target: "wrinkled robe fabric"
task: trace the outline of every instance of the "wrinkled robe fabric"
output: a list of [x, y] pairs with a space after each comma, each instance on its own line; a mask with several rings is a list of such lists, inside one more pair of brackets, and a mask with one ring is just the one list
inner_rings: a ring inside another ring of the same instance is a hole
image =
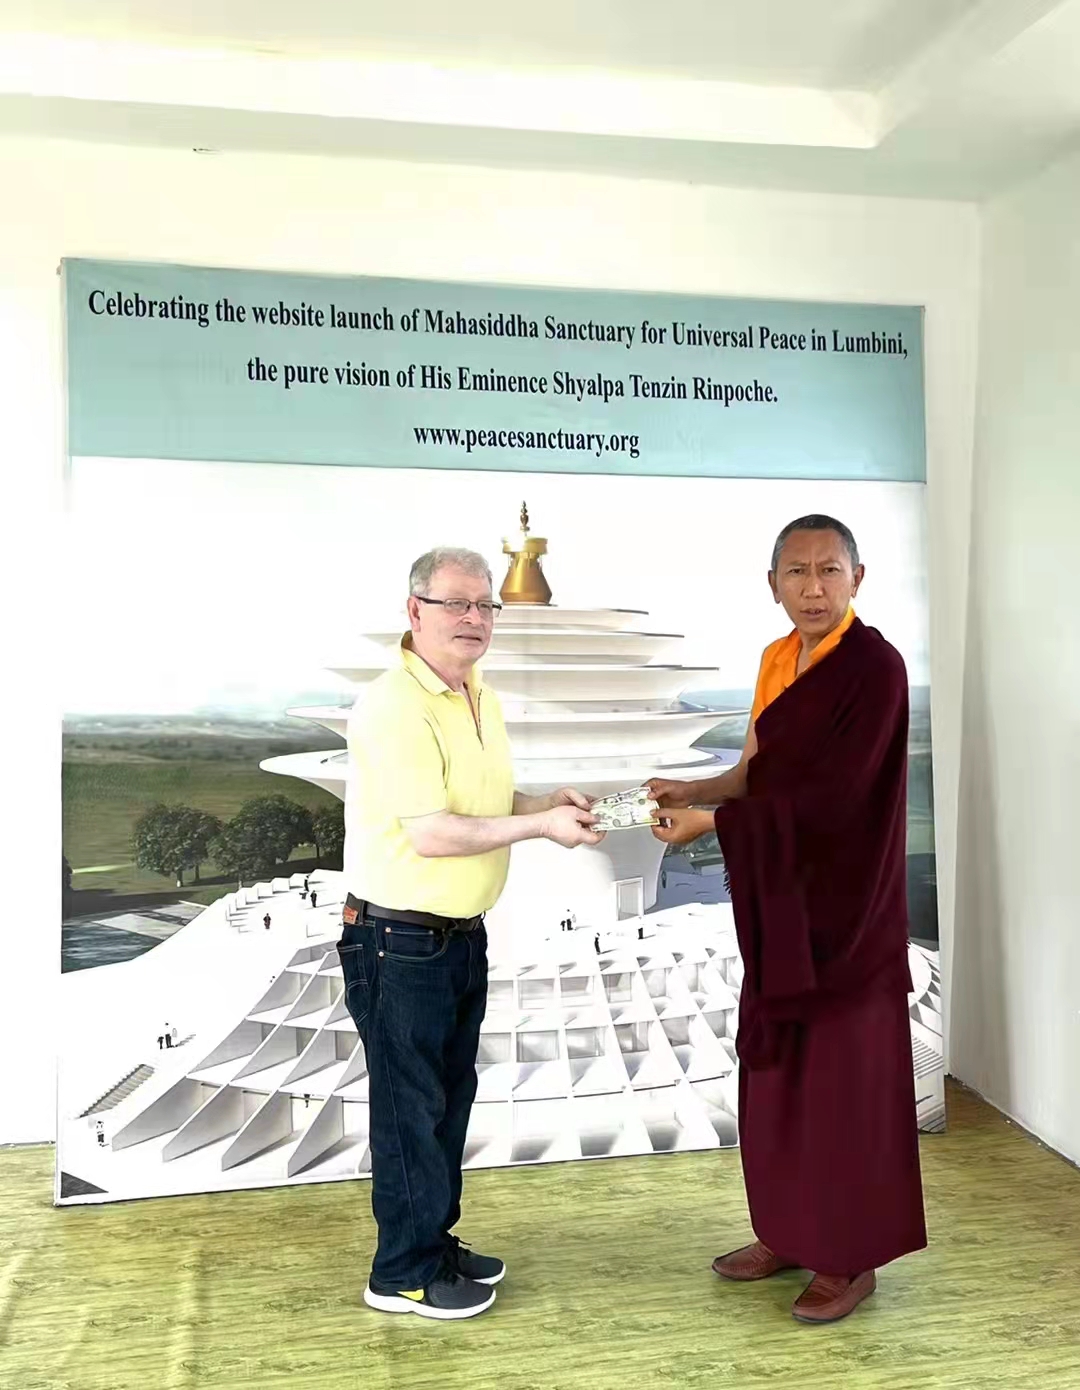
[[878, 1267], [926, 1245], [910, 1033], [906, 859], [908, 684], [903, 659], [881, 634], [855, 619], [836, 648], [769, 704], [756, 721], [758, 752], [748, 766], [747, 797], [718, 807], [715, 826], [725, 860], [744, 971], [736, 1046], [740, 1061], [740, 1143], [754, 1234], [777, 1254], [819, 1274], [852, 1275]]

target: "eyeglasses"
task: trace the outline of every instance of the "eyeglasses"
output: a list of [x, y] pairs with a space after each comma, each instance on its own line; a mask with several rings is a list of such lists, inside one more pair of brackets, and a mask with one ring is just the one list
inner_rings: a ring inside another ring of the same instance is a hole
[[448, 613], [456, 617], [461, 617], [467, 615], [471, 608], [475, 607], [480, 617], [486, 620], [493, 620], [502, 610], [502, 604], [491, 600], [472, 601], [464, 599], [433, 599], [418, 595], [412, 595], [417, 601], [425, 604], [442, 606]]

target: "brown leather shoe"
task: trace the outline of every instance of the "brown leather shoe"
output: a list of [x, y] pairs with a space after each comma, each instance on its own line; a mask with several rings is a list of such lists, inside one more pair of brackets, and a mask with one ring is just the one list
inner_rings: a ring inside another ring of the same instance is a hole
[[793, 1316], [800, 1321], [814, 1324], [835, 1322], [847, 1316], [877, 1288], [875, 1271], [868, 1271], [849, 1279], [842, 1276], [816, 1275], [794, 1304], [792, 1310]]
[[737, 1281], [754, 1281], [768, 1278], [782, 1271], [800, 1267], [784, 1261], [774, 1254], [760, 1240], [714, 1260], [712, 1267], [713, 1271], [724, 1278]]

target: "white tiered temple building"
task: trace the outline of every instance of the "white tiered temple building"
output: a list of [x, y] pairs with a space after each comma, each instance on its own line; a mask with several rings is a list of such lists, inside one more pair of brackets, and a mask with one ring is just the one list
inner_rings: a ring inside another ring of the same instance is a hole
[[[648, 613], [613, 609], [564, 609], [549, 604], [514, 602], [506, 605], [482, 664], [485, 681], [500, 697], [515, 759], [515, 784], [523, 793], [536, 794], [570, 785], [597, 797], [662, 776], [688, 780], [715, 775], [724, 765], [715, 754], [692, 747], [708, 731], [740, 710], [687, 710], [677, 699], [690, 684], [702, 685], [716, 671], [677, 663], [682, 636], [646, 631]], [[501, 961], [528, 960], [567, 916], [593, 933], [605, 934], [622, 921], [638, 918], [654, 905], [663, 845], [645, 828], [611, 833], [598, 847], [584, 847], [570, 854], [545, 840], [515, 846], [507, 887], [487, 921], [492, 957]], [[349, 759], [344, 749], [267, 759], [262, 768], [313, 782], [346, 801], [349, 794]], [[346, 663], [332, 668], [360, 693], [398, 658], [401, 628], [368, 634]], [[292, 708], [289, 713], [345, 737], [350, 707]]]
[[[230, 894], [144, 957], [106, 969], [119, 998], [143, 1000], [146, 1022], [68, 1065], [61, 1092], [62, 1138], [58, 1199], [77, 1201], [365, 1176], [369, 1171], [366, 1058], [345, 1006], [337, 949], [345, 876], [322, 871], [311, 876], [319, 901], [313, 910], [297, 875]], [[466, 1151], [467, 1168], [729, 1146], [737, 1143], [737, 1064], [734, 1047], [742, 970], [728, 903], [696, 903], [654, 910], [663, 848], [648, 829], [611, 832], [600, 846], [568, 852], [540, 840], [514, 847], [507, 889], [488, 919], [492, 976], [478, 1064], [479, 1088]], [[594, 796], [637, 785], [655, 775], [691, 779], [715, 774], [722, 760], [692, 745], [733, 712], [687, 709], [677, 697], [711, 672], [678, 664], [679, 635], [649, 632], [647, 613], [616, 609], [563, 609], [546, 602], [509, 602], [496, 626], [483, 675], [500, 696], [515, 754], [516, 785], [529, 794], [571, 784]], [[944, 1117], [940, 997], [936, 955], [912, 946], [912, 1030], [920, 1125], [939, 1129]], [[350, 780], [347, 754], [342, 748], [266, 760], [265, 770], [308, 780], [346, 799]], [[372, 632], [334, 670], [361, 692], [396, 656], [401, 630]], [[344, 706], [289, 711], [343, 737], [350, 711]], [[155, 1017], [176, 1017], [184, 1045], [164, 1052], [151, 1047]], [[523, 535], [510, 566], [543, 553], [543, 541]]]

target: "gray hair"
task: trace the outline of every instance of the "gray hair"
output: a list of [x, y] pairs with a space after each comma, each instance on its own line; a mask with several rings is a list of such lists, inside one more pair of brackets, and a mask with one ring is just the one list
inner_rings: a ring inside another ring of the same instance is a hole
[[493, 582], [490, 568], [482, 556], [476, 552], [464, 548], [446, 547], [436, 547], [418, 558], [411, 567], [409, 579], [409, 595], [429, 596], [431, 584], [437, 572], [444, 568], [454, 568], [475, 577], [485, 579], [491, 587]]
[[797, 519], [784, 527], [777, 538], [772, 552], [771, 571], [775, 573], [784, 544], [793, 533], [804, 530], [813, 531], [821, 531], [832, 530], [838, 535], [848, 553], [853, 571], [860, 563], [858, 548], [854, 536], [849, 528], [834, 518], [821, 514], [812, 514]]

